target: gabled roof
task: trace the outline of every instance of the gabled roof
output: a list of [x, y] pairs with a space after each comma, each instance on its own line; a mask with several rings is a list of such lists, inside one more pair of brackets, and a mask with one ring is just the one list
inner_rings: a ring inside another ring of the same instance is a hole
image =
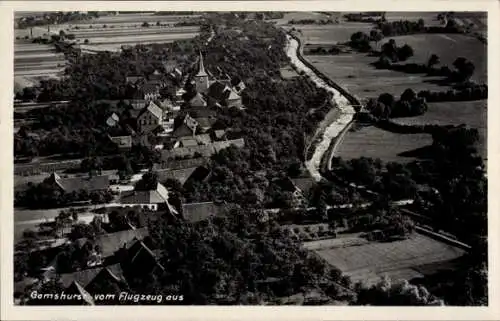
[[170, 99], [166, 98], [162, 100], [155, 100], [154, 103], [159, 107], [165, 111], [165, 110], [169, 110], [173, 108], [174, 106], [174, 105]]
[[185, 133], [188, 135], [192, 134], [197, 130], [195, 129], [199, 126], [198, 121], [193, 118], [188, 114], [184, 117], [184, 119], [182, 125], [178, 128], [175, 131], [173, 135], [177, 137], [186, 136], [180, 134], [185, 131], [186, 128], [188, 132], [189, 133]]
[[212, 143], [212, 142], [211, 138], [209, 134], [198, 134], [200, 135], [191, 136], [193, 135], [179, 137], [179, 141], [183, 147], [196, 146], [200, 144], [203, 145], [208, 145]]
[[197, 167], [206, 164], [206, 160], [202, 158], [196, 158], [194, 159], [172, 160], [162, 161], [162, 163], [161, 164], [157, 163], [154, 164], [154, 169], [157, 170], [162, 169], [179, 170], [186, 169], [194, 167]]
[[84, 302], [88, 304], [89, 305], [95, 305], [93, 298], [84, 288], [84, 287], [77, 282], [78, 281], [74, 281], [67, 287], [66, 292], [69, 293], [80, 294]]
[[141, 76], [127, 76], [126, 78], [126, 82], [129, 83], [135, 84], [143, 80], [143, 77]]
[[138, 117], [139, 117], [145, 113], [147, 110], [157, 118], [162, 120], [163, 110], [159, 107], [152, 101], [150, 101], [147, 106], [141, 112]]
[[220, 139], [224, 137], [226, 133], [226, 130], [215, 130], [214, 133], [215, 138]]
[[87, 177], [62, 178], [58, 175], [54, 173], [49, 177], [49, 180], [56, 184], [67, 193], [75, 191], [84, 190], [90, 191], [103, 190], [109, 188], [109, 178], [107, 175]]
[[118, 121], [119, 121], [119, 116], [114, 113], [109, 117], [107, 118], [106, 123], [109, 126], [115, 126]]
[[181, 146], [179, 147], [189, 147], [198, 146], [198, 142], [192, 137], [188, 138], [181, 138], [179, 141]]
[[198, 167], [188, 167], [190, 168], [178, 169], [173, 170], [171, 169], [157, 170], [156, 173], [158, 175], [158, 179], [161, 181], [165, 181], [168, 179], [173, 179], [177, 180], [182, 184], [183, 184], [188, 180], [191, 175], [196, 169]]
[[225, 212], [225, 208], [212, 202], [204, 202], [200, 203], [195, 203], [183, 204], [183, 209], [182, 213], [183, 217], [186, 221], [194, 223], [205, 220], [212, 216], [223, 216]]
[[216, 152], [218, 152], [223, 149], [227, 148], [231, 146], [235, 146], [239, 148], [241, 148], [245, 146], [245, 142], [243, 138], [238, 139], [223, 141], [218, 141], [213, 143]]
[[190, 105], [194, 107], [203, 107], [207, 105], [206, 101], [200, 93], [196, 93], [196, 94], [189, 102]]
[[152, 204], [167, 203], [169, 198], [168, 191], [162, 184], [158, 183], [155, 190], [143, 191], [139, 191], [135, 190], [124, 194], [121, 199], [121, 203], [126, 204]]
[[233, 89], [229, 89], [225, 92], [229, 92], [227, 99], [230, 101], [238, 100], [242, 97], [236, 93]]
[[147, 101], [143, 99], [131, 99], [133, 100], [129, 100], [130, 106], [131, 104], [134, 109], [143, 109], [146, 105]]
[[216, 121], [216, 119], [209, 117], [198, 117], [200, 118], [196, 118], [196, 120], [198, 123], [200, 128], [207, 129], [211, 128]]
[[302, 192], [305, 194], [308, 194], [309, 192], [316, 183], [315, 182], [311, 177], [300, 177], [298, 178], [292, 178], [291, 180], [296, 187]]
[[208, 134], [201, 134], [194, 136], [194, 138], [198, 143], [203, 145], [207, 145], [211, 144], [212, 141], [210, 135]]
[[83, 295], [87, 295], [91, 298], [90, 294], [85, 290], [94, 280], [100, 276], [104, 276], [113, 280], [117, 282], [121, 282], [125, 280], [120, 264], [116, 264], [103, 267], [82, 270], [72, 273], [65, 273], [60, 275], [60, 282], [62, 283], [63, 287], [70, 291], [72, 290]]
[[[121, 248], [125, 245], [130, 246], [133, 240], [141, 240], [150, 234], [146, 228], [139, 228], [137, 229], [131, 229], [117, 232], [98, 235], [93, 243], [99, 246], [102, 259], [108, 257], [114, 254], [117, 250]], [[90, 240], [83, 238], [77, 240], [77, 243], [80, 247]]]

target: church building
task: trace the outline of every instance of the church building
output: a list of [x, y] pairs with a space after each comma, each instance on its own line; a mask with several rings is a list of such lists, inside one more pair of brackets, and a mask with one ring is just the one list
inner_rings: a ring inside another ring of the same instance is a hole
[[[203, 56], [200, 51], [198, 63], [198, 71], [194, 78], [193, 82], [197, 91], [197, 95], [190, 100], [189, 102], [192, 107], [206, 107], [208, 101], [210, 106], [242, 107], [241, 100], [241, 94], [245, 87], [244, 83], [240, 80], [236, 86], [231, 85], [231, 80], [227, 74], [225, 75], [228, 79], [215, 79], [211, 80], [209, 79], [210, 75], [205, 68], [203, 60]], [[219, 67], [218, 70], [222, 73]]]

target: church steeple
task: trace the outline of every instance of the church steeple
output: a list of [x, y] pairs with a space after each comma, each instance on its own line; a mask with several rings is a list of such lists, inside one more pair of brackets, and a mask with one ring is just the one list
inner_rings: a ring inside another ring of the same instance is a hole
[[203, 57], [200, 50], [199, 63], [199, 69], [197, 74], [196, 77], [203, 77], [208, 76], [208, 75], [205, 70], [203, 61]]
[[199, 67], [198, 72], [195, 76], [195, 81], [196, 89], [198, 93], [206, 93], [208, 90], [210, 84], [209, 82], [208, 75], [205, 69], [203, 62], [203, 57], [200, 51], [199, 61], [198, 63]]

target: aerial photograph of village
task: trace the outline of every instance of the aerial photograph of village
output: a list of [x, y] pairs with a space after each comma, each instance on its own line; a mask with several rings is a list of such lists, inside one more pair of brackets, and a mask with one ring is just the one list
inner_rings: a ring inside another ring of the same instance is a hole
[[390, 306], [488, 306], [487, 141], [487, 12], [388, 12], [81, 11], [14, 12], [14, 91], [13, 95], [14, 205], [13, 296], [15, 305], [258, 305]]

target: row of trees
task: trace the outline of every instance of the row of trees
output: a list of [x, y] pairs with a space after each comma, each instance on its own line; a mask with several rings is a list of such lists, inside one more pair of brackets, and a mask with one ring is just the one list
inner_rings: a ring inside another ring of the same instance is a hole
[[53, 208], [65, 206], [76, 203], [77, 202], [90, 201], [94, 204], [108, 203], [113, 199], [113, 195], [110, 190], [94, 191], [89, 192], [85, 190], [76, 191], [68, 193], [64, 192], [45, 182], [38, 184], [32, 184], [28, 186], [28, 189], [16, 192], [14, 201], [14, 205], [16, 206], [32, 208]]
[[422, 97], [428, 102], [458, 101], [481, 100], [488, 98], [488, 87], [486, 84], [480, 85], [471, 84], [464, 87], [460, 87], [460, 89], [455, 89], [446, 91], [436, 92], [425, 90], [419, 92], [417, 97]]
[[288, 20], [288, 24], [293, 25], [312, 25], [310, 24], [322, 25], [337, 24], [339, 23], [338, 19], [334, 20], [335, 19], [299, 19], [297, 20], [293, 19], [289, 21]]
[[410, 117], [424, 114], [428, 108], [425, 97], [418, 95], [413, 89], [406, 89], [401, 95], [398, 101], [392, 94], [386, 93], [379, 95], [378, 99], [370, 99], [366, 105], [367, 110], [374, 116], [378, 118]]
[[29, 16], [25, 16], [17, 20], [17, 28], [26, 28], [45, 25], [49, 25], [57, 23], [59, 24], [84, 20], [92, 19], [107, 14], [106, 12], [98, 11], [91, 11], [84, 13], [76, 11], [62, 11], [58, 12], [49, 12], [41, 14]]
[[394, 200], [409, 199], [416, 197], [417, 185], [410, 173], [403, 165], [394, 162], [390, 162], [384, 165], [380, 160], [363, 157], [347, 161], [336, 157], [332, 159], [332, 171], [326, 174], [332, 179], [337, 180], [339, 179], [344, 182], [352, 182], [382, 195], [386, 195], [390, 199]]
[[381, 55], [379, 59], [379, 65], [386, 66], [393, 62], [404, 61], [413, 56], [414, 52], [412, 47], [406, 44], [401, 47], [398, 47], [394, 39], [390, 39], [389, 41], [382, 46]]

